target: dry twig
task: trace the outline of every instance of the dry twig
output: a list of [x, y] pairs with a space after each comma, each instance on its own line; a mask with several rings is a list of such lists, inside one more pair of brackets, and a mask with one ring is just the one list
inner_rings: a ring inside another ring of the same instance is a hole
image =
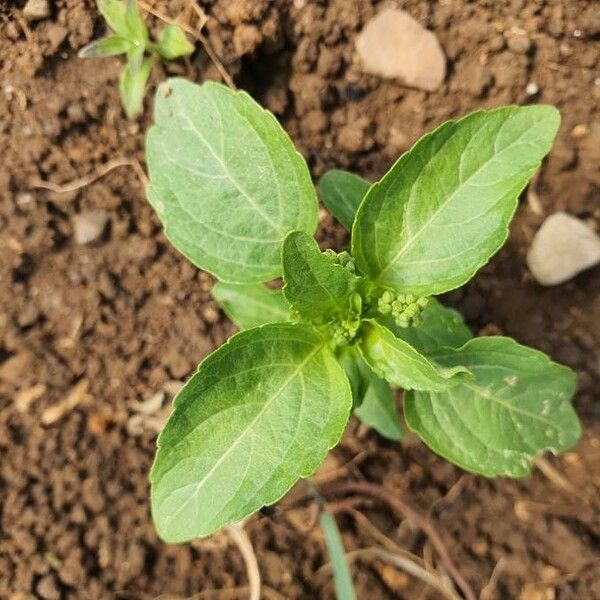
[[167, 23], [179, 26], [195, 39], [201, 43], [210, 59], [216, 67], [226, 84], [232, 89], [237, 89], [233, 80], [225, 68], [222, 62], [212, 47], [208, 39], [201, 31], [206, 22], [206, 16], [193, 1], [192, 5], [197, 14], [201, 17], [201, 22], [197, 31], [187, 24], [179, 22], [169, 17], [163, 13], [155, 9], [143, 0], [138, 0], [139, 6], [157, 18]]
[[[376, 547], [371, 547], [346, 553], [346, 558], [350, 563], [357, 559], [361, 559], [380, 560], [399, 568], [416, 577], [428, 585], [438, 590], [443, 596], [449, 600], [461, 600], [455, 591], [443, 582], [439, 576], [426, 570], [412, 559], [406, 556], [392, 553], [382, 548]], [[320, 568], [315, 575], [318, 580], [331, 575], [331, 563], [328, 563]]]
[[369, 495], [386, 503], [393, 509], [422, 530], [427, 535], [438, 554], [442, 563], [450, 576], [455, 582], [467, 600], [476, 600], [475, 594], [458, 569], [450, 556], [442, 539], [430, 521], [400, 499], [393, 496], [382, 487], [366, 482], [350, 482], [338, 485], [334, 489], [339, 493], [356, 493]]
[[235, 524], [227, 527], [227, 531], [234, 542], [237, 546], [241, 553], [245, 563], [249, 584], [249, 600], [260, 600], [261, 590], [261, 580], [256, 557], [252, 544], [246, 532], [241, 524]]
[[76, 191], [89, 185], [95, 181], [103, 177], [113, 170], [120, 167], [126, 166], [133, 167], [145, 190], [148, 180], [138, 160], [134, 159], [121, 158], [117, 158], [109, 161], [97, 169], [95, 173], [73, 180], [64, 184], [57, 184], [39, 179], [35, 179], [30, 183], [31, 187], [39, 189], [46, 189], [56, 193], [66, 193]]

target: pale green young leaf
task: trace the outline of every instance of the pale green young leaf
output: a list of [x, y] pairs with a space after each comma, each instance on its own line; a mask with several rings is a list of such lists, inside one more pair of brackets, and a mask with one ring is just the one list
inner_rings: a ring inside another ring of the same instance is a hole
[[264, 110], [246, 92], [235, 92], [220, 84], [207, 82], [199, 86], [182, 79], [171, 79], [159, 87], [155, 104], [155, 123], [147, 136], [147, 158], [150, 176], [149, 198], [165, 228], [166, 235], [176, 248], [197, 266], [230, 283], [256, 283], [274, 279], [281, 274], [281, 247], [286, 234], [293, 230], [315, 231], [317, 223], [317, 200], [306, 164], [272, 114]]
[[145, 58], [137, 72], [133, 72], [128, 63], [123, 67], [120, 74], [119, 87], [121, 99], [128, 117], [133, 118], [141, 113], [143, 106], [143, 102], [146, 85], [152, 68], [152, 58]]
[[361, 404], [368, 389], [372, 372], [362, 358], [356, 346], [352, 345], [339, 347], [336, 353], [337, 358], [348, 379], [352, 391], [353, 403], [353, 410]]
[[401, 426], [394, 394], [387, 382], [371, 372], [368, 387], [362, 402], [358, 407], [354, 409], [354, 414], [366, 425], [373, 429], [383, 437], [393, 441], [400, 441], [404, 436], [404, 432]]
[[372, 183], [355, 174], [344, 170], [333, 169], [326, 172], [319, 181], [322, 202], [347, 231], [351, 231], [355, 215], [361, 202], [365, 196]]
[[130, 33], [131, 38], [136, 41], [145, 46], [149, 39], [148, 30], [139, 12], [137, 0], [125, 0], [126, 7], [125, 12], [125, 19], [127, 27]]
[[349, 566], [346, 556], [341, 535], [334, 516], [331, 512], [325, 510], [321, 513], [319, 518], [321, 527], [326, 544], [332, 567], [335, 591], [337, 600], [356, 600], [356, 596]]
[[227, 316], [241, 329], [248, 329], [270, 323], [285, 322], [290, 320], [290, 311], [289, 306], [284, 297], [281, 289], [272, 290], [261, 284], [232, 284], [221, 282], [217, 282], [210, 292], [223, 309]]
[[426, 307], [420, 315], [421, 321], [420, 325], [412, 327], [399, 327], [390, 316], [377, 318], [377, 320], [387, 327], [398, 337], [403, 339], [421, 353], [428, 354], [437, 350], [442, 347], [459, 348], [472, 338], [472, 333], [459, 312], [443, 305], [436, 298], [430, 298]]
[[272, 324], [239, 333], [202, 362], [197, 372], [186, 384], [174, 401], [175, 409], [159, 438], [157, 454], [151, 473], [151, 501], [153, 518], [160, 536], [168, 542], [183, 542], [194, 538], [207, 536], [224, 526], [241, 520], [263, 506], [274, 503], [299, 479], [313, 473], [340, 438], [347, 422], [351, 405], [351, 390], [345, 375], [324, 339], [310, 326], [303, 324]]
[[115, 35], [116, 36], [111, 36], [94, 41], [80, 49], [78, 53], [78, 58], [98, 58], [117, 55], [126, 53], [129, 51], [131, 44], [128, 40], [122, 37]]
[[302, 231], [294, 231], [287, 236], [284, 242], [282, 256], [284, 286], [283, 293], [287, 300], [303, 319], [325, 321], [336, 315], [345, 315], [349, 312], [351, 296], [362, 281], [344, 266], [335, 263], [332, 256], [321, 252], [313, 237]]
[[530, 473], [535, 456], [546, 450], [558, 453], [573, 448], [580, 436], [580, 424], [570, 401], [576, 388], [576, 376], [571, 369], [553, 362], [543, 353], [521, 345], [508, 337], [484, 337], [472, 339], [459, 350], [442, 349], [433, 356], [436, 362], [447, 368], [465, 364], [474, 374], [474, 379], [444, 391], [406, 393], [404, 405], [405, 416], [408, 424], [432, 450], [464, 469], [490, 477], [503, 476], [521, 477]]
[[475, 112], [458, 121], [449, 121], [419, 141], [412, 150], [402, 156], [382, 179], [370, 188], [357, 213], [352, 232], [352, 252], [360, 269], [379, 284], [419, 296], [438, 294], [463, 285], [502, 245], [508, 236], [508, 224], [514, 213], [520, 193], [551, 147], [560, 122], [559, 112], [551, 106], [510, 107]]
[[156, 48], [161, 57], [168, 60], [172, 60], [184, 56], [191, 54], [194, 50], [194, 46], [187, 38], [184, 32], [179, 26], [172, 24], [168, 24], [160, 31], [158, 41]]
[[364, 320], [360, 326], [358, 346], [365, 361], [375, 373], [390, 383], [406, 390], [412, 389], [441, 391], [467, 380], [471, 377], [469, 370], [464, 366], [458, 364], [448, 368], [440, 367], [429, 360], [408, 343], [397, 337], [387, 328], [373, 320]]
[[127, 25], [126, 14], [126, 6], [124, 0], [98, 0], [97, 2], [98, 8], [108, 25], [113, 31], [122, 37], [126, 38], [130, 38], [130, 32]]

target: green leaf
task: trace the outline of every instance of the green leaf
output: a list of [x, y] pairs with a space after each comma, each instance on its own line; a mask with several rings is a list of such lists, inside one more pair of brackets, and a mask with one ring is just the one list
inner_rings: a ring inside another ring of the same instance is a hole
[[248, 329], [269, 323], [285, 322], [290, 320], [290, 311], [281, 289], [272, 290], [261, 284], [246, 284], [242, 285], [219, 282], [212, 288], [212, 295], [221, 306], [229, 318], [242, 329]]
[[473, 337], [472, 333], [464, 321], [462, 316], [457, 310], [443, 306], [436, 298], [430, 298], [426, 307], [420, 315], [421, 325], [413, 327], [399, 327], [392, 317], [382, 317], [377, 319], [398, 337], [403, 339], [420, 352], [424, 354], [429, 354], [443, 347], [459, 348]]
[[119, 88], [122, 102], [128, 117], [133, 118], [142, 112], [143, 102], [146, 85], [148, 79], [152, 68], [152, 58], [145, 58], [139, 70], [134, 73], [131, 69], [129, 64], [125, 65], [120, 73]]
[[352, 252], [360, 269], [378, 284], [419, 296], [438, 294], [463, 285], [502, 245], [508, 236], [508, 224], [514, 213], [520, 193], [551, 147], [560, 122], [559, 112], [551, 106], [511, 107], [475, 112], [458, 121], [449, 121], [419, 141], [412, 150], [402, 156], [382, 179], [370, 188], [357, 213], [352, 232]]
[[321, 193], [321, 199], [323, 203], [333, 215], [344, 227], [347, 231], [351, 231], [355, 215], [361, 202], [365, 196], [372, 183], [348, 171], [334, 169], [326, 172], [320, 180], [319, 185]]
[[335, 263], [332, 256], [321, 252], [316, 241], [307, 233], [300, 231], [294, 231], [287, 236], [284, 242], [282, 256], [284, 285], [283, 292], [286, 299], [303, 319], [325, 321], [336, 315], [346, 315], [350, 308], [350, 297], [356, 290], [361, 281], [346, 267]]
[[186, 384], [174, 401], [175, 409], [159, 438], [157, 454], [151, 473], [151, 500], [154, 522], [161, 537], [167, 542], [180, 542], [209, 535], [225, 525], [240, 521], [261, 507], [276, 502], [299, 478], [311, 475], [325, 458], [327, 451], [339, 441], [349, 416], [351, 393], [346, 377], [326, 342], [312, 327], [302, 324], [272, 324], [239, 333], [201, 363], [197, 372]]
[[137, 0], [126, 0], [125, 19], [127, 27], [133, 40], [135, 40], [140, 43], [140, 45], [145, 46], [149, 39], [148, 31], [146, 26], [140, 15], [137, 3]]
[[130, 41], [119, 36], [110, 36], [108, 37], [94, 41], [80, 49], [78, 53], [78, 58], [92, 58], [112, 56], [127, 53], [130, 48]]
[[463, 468], [490, 477], [505, 475], [520, 478], [529, 473], [536, 455], [547, 449], [555, 453], [566, 451], [575, 445], [580, 436], [580, 424], [570, 402], [576, 387], [576, 377], [573, 370], [553, 362], [543, 353], [521, 345], [509, 338], [499, 337], [474, 338], [459, 350], [443, 349], [435, 354], [435, 360], [444, 367], [451, 368], [458, 364], [468, 366], [475, 378], [447, 391], [431, 392], [410, 392], [405, 397], [404, 407], [407, 423], [433, 451]]
[[355, 600], [356, 596], [349, 566], [345, 556], [345, 552], [341, 535], [333, 514], [327, 511], [322, 511], [319, 518], [331, 563], [332, 567], [336, 597], [337, 600]]
[[98, 0], [97, 4], [100, 12], [111, 29], [124, 38], [130, 38], [130, 33], [126, 19], [126, 6], [124, 1], [120, 0]]
[[354, 413], [363, 423], [376, 431], [383, 437], [397, 442], [403, 438], [404, 434], [399, 418], [395, 397], [388, 383], [371, 372], [368, 387], [362, 402], [358, 407], [354, 409]]
[[147, 141], [147, 158], [150, 175], [149, 198], [165, 228], [166, 235], [176, 248], [197, 266], [230, 283], [257, 283], [277, 278], [281, 273], [281, 247], [286, 234], [293, 230], [315, 231], [317, 223], [317, 201], [306, 164], [272, 114], [264, 110], [246, 92], [233, 92], [221, 84], [207, 82], [199, 86], [182, 79], [172, 79], [158, 89], [155, 106], [155, 124], [149, 131]]
[[349, 381], [352, 392], [353, 400], [353, 410], [362, 403], [369, 386], [372, 372], [365, 362], [362, 358], [356, 346], [343, 346], [338, 349], [336, 354], [337, 358]]
[[392, 384], [404, 389], [432, 390], [443, 391], [468, 379], [471, 375], [466, 367], [459, 365], [454, 365], [448, 368], [439, 367], [430, 361], [405, 341], [396, 337], [387, 328], [373, 320], [364, 320], [360, 327], [358, 346], [366, 362], [374, 372]]
[[396, 441], [402, 439], [403, 433], [399, 418], [394, 395], [388, 383], [376, 375], [365, 362], [356, 346], [344, 346], [338, 349], [337, 357], [350, 383], [353, 399], [353, 410], [355, 415], [366, 425], [374, 429], [384, 437]]
[[161, 57], [170, 60], [191, 54], [195, 48], [193, 44], [188, 40], [183, 30], [178, 25], [168, 24], [159, 32], [158, 44], [156, 48]]

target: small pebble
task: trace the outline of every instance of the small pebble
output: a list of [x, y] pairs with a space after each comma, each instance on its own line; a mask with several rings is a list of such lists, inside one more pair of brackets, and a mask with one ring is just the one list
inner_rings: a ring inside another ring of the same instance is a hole
[[108, 221], [108, 217], [105, 211], [99, 210], [94, 211], [87, 211], [73, 216], [72, 220], [75, 242], [81, 245], [91, 243], [98, 240], [102, 235]]
[[539, 90], [539, 86], [534, 82], [529, 82], [526, 87], [526, 94], [530, 96], [534, 96], [538, 94]]
[[408, 13], [400, 9], [386, 8], [366, 24], [356, 40], [356, 48], [365, 72], [388, 78], [398, 78], [409, 86], [428, 91], [437, 90], [443, 83], [446, 73], [446, 60], [437, 37], [433, 32], [426, 29]]
[[582, 271], [592, 267], [600, 262], [600, 237], [582, 221], [565, 213], [560, 212], [552, 215], [546, 219], [536, 234], [533, 240], [527, 256], [527, 264], [534, 277], [540, 284], [548, 286], [560, 284], [570, 279]]
[[27, 21], [32, 22], [48, 18], [51, 14], [51, 8], [48, 0], [28, 0], [23, 9], [23, 16]]

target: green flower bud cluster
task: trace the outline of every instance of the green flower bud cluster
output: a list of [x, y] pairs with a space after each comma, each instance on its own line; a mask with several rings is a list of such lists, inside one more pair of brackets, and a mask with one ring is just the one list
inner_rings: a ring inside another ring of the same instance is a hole
[[360, 319], [362, 311], [362, 298], [359, 293], [355, 292], [349, 298], [349, 317], [340, 321], [335, 321], [330, 324], [330, 329], [333, 347], [337, 347], [346, 345], [352, 342], [356, 335], [360, 324]]
[[338, 264], [344, 267], [352, 273], [356, 273], [356, 269], [355, 262], [352, 256], [346, 251], [342, 251], [341, 253], [337, 253], [330, 249], [325, 250], [325, 254], [329, 256], [335, 264]]
[[428, 303], [429, 299], [426, 297], [417, 298], [410, 294], [396, 294], [386, 289], [379, 298], [377, 306], [379, 312], [383, 315], [392, 315], [397, 325], [401, 327], [418, 326], [421, 322], [421, 313]]

